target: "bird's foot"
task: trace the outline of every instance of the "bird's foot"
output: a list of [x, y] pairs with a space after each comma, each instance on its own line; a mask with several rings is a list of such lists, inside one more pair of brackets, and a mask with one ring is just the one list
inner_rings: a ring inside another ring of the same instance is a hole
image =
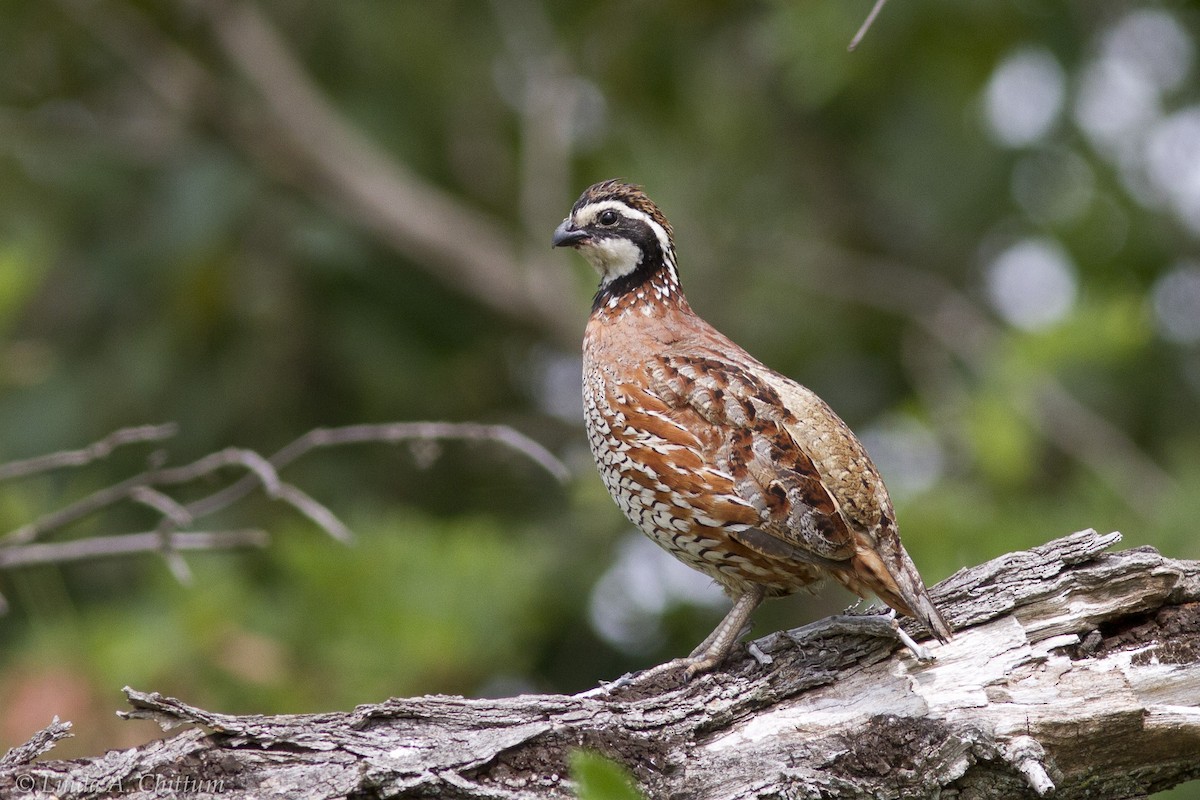
[[935, 661], [936, 657], [926, 648], [915, 641], [899, 626], [899, 622], [893, 613], [891, 616], [891, 626], [896, 636], [909, 650], [917, 661], [923, 663], [929, 663]]
[[[672, 660], [633, 675], [627, 675], [604, 687], [605, 692], [637, 685], [643, 685], [675, 671], [682, 671], [681, 683], [686, 683], [698, 675], [710, 672], [724, 662], [737, 641], [749, 627], [749, 617], [763, 599], [765, 591], [761, 586], [753, 586], [737, 596], [733, 606], [721, 623], [686, 657]], [[770, 664], [770, 658], [755, 648], [750, 653], [761, 664]]]
[[653, 682], [664, 675], [677, 670], [685, 670], [680, 682], [686, 682], [690, 676], [685, 672], [691, 660], [686, 658], [672, 660], [639, 672], [630, 672], [613, 681], [603, 681], [595, 688], [576, 695], [582, 698], [600, 696], [627, 689], [640, 687]]
[[683, 685], [689, 682], [695, 677], [714, 670], [723, 661], [708, 655], [692, 655], [687, 657], [677, 658], [636, 673], [627, 673], [614, 681], [600, 683], [602, 685], [576, 696], [589, 697], [608, 694], [616, 691], [646, 686], [661, 681], [664, 677], [678, 674], [678, 685]]
[[788, 635], [794, 640], [799, 640], [810, 634], [842, 633], [879, 638], [891, 638], [900, 641], [920, 663], [928, 663], [936, 660], [929, 649], [919, 644], [900, 627], [894, 610], [889, 609], [887, 613], [877, 614], [847, 614], [831, 616], [805, 626]]
[[643, 671], [632, 676], [631, 681], [638, 684], [651, 682], [663, 676], [682, 671], [681, 682], [686, 683], [698, 675], [709, 672], [718, 667], [722, 660], [709, 653], [702, 653], [674, 659]]

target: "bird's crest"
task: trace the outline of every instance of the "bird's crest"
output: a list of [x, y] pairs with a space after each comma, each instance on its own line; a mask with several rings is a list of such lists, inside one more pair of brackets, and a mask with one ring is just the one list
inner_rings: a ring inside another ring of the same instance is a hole
[[585, 190], [573, 206], [572, 214], [591, 204], [609, 200], [621, 202], [636, 210], [643, 212], [661, 226], [666, 232], [672, 245], [674, 244], [672, 226], [652, 200], [648, 197], [640, 186], [617, 179], [609, 179], [592, 185]]

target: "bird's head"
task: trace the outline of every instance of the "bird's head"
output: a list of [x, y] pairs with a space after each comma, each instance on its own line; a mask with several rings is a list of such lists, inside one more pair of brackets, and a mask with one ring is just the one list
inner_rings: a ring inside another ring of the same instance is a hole
[[653, 272], [661, 269], [676, 270], [672, 228], [661, 212], [639, 187], [616, 180], [608, 180], [593, 185], [583, 192], [572, 208], [571, 213], [554, 231], [552, 245], [556, 247], [572, 247], [579, 251], [600, 274], [602, 288], [617, 280], [638, 272]]

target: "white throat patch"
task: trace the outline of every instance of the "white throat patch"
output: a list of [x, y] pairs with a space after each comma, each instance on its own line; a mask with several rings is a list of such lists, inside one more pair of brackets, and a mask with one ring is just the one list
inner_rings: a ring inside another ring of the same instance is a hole
[[631, 273], [640, 264], [643, 257], [642, 251], [634, 242], [622, 237], [597, 239], [580, 251], [601, 276], [601, 285]]
[[[588, 246], [579, 249], [581, 253], [601, 275], [601, 286], [634, 271], [642, 261], [643, 253], [635, 243], [623, 237], [597, 238]], [[602, 211], [613, 209], [627, 219], [637, 220], [646, 224], [655, 234], [665, 259], [670, 267], [674, 269], [674, 255], [670, 238], [663, 226], [646, 213], [617, 200], [607, 200], [587, 205], [577, 213], [575, 220], [576, 226], [582, 228], [593, 224]]]

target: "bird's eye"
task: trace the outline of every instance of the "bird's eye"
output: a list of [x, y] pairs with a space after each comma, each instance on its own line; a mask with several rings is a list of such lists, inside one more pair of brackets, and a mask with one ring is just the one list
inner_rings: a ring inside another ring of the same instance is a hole
[[619, 214], [614, 209], [608, 209], [603, 211], [599, 214], [597, 219], [600, 224], [608, 226], [616, 224], [619, 218]]

